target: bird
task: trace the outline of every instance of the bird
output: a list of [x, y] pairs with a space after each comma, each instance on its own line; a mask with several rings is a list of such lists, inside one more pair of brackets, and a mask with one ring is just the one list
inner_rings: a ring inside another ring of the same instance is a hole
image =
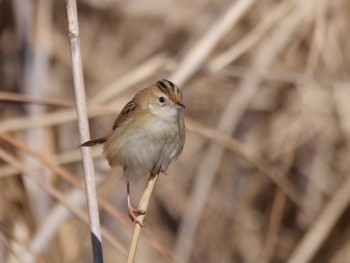
[[185, 126], [183, 113], [185, 106], [183, 103], [183, 96], [181, 91], [175, 83], [165, 79], [161, 79], [154, 84], [139, 91], [123, 108], [115, 120], [113, 125], [112, 132], [106, 137], [91, 140], [86, 142], [81, 145], [83, 147], [90, 147], [99, 144], [104, 144], [103, 149], [105, 157], [112, 168], [118, 166], [123, 167], [123, 178], [126, 179], [127, 189], [127, 201], [128, 215], [132, 221], [144, 226], [143, 222], [138, 221], [137, 218], [140, 214], [145, 214], [145, 211], [133, 207], [131, 203], [130, 190], [130, 182], [149, 175], [154, 176], [161, 173], [166, 174], [168, 168], [171, 162], [177, 158], [181, 153], [184, 147], [185, 141]]

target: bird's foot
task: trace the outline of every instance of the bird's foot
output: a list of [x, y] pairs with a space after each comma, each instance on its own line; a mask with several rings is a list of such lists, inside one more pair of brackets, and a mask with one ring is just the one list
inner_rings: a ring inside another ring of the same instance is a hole
[[144, 215], [145, 213], [145, 211], [138, 208], [134, 208], [130, 205], [128, 205], [128, 215], [130, 219], [134, 222], [138, 224], [142, 227], [144, 227], [145, 226], [143, 222], [143, 219], [142, 221], [137, 217], [140, 215]]
[[162, 168], [160, 168], [159, 172], [163, 174], [167, 175], [166, 170]]

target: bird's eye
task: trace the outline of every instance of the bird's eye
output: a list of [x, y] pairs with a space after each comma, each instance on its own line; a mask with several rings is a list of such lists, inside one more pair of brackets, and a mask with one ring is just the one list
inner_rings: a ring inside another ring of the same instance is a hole
[[160, 98], [159, 96], [159, 101], [160, 103], [164, 103], [165, 101], [165, 99], [162, 95]]

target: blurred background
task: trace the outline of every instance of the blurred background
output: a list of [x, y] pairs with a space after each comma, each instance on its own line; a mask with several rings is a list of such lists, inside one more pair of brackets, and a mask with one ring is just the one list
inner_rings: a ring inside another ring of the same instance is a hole
[[[341, 263], [350, 262], [350, 160], [350, 91], [349, 87], [350, 49], [350, 2], [346, 0], [240, 0], [164, 1], [78, 0], [78, 9], [82, 54], [91, 137], [96, 138], [108, 134], [116, 117], [123, 106], [139, 90], [165, 77], [174, 82], [183, 90], [187, 130], [184, 152], [159, 179], [153, 195], [137, 253], [136, 262], [235, 262], [250, 263], [273, 262], [322, 262]], [[88, 227], [85, 196], [80, 189], [83, 184], [80, 142], [74, 105], [74, 93], [65, 1], [51, 0], [0, 0], [0, 262], [92, 262], [90, 234]], [[119, 179], [121, 171], [111, 171], [103, 157], [101, 147], [95, 147], [93, 151], [101, 220], [105, 262], [125, 262], [133, 226], [127, 217], [125, 183]], [[145, 181], [132, 184], [132, 202], [137, 206]]]

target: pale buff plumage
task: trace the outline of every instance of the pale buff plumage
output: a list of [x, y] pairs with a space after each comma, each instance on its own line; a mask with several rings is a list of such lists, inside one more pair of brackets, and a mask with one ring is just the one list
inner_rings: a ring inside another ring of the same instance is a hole
[[[173, 160], [177, 158], [182, 151], [185, 139], [185, 131], [183, 115], [183, 110], [185, 107], [182, 103], [182, 94], [179, 88], [171, 82], [166, 80], [161, 80], [155, 84], [138, 92], [133, 99], [128, 102], [114, 122], [112, 133], [108, 137], [86, 142], [81, 146], [92, 146], [98, 143], [104, 143], [104, 153], [109, 163], [112, 167], [119, 165], [124, 168], [124, 177], [127, 181], [129, 190], [129, 181], [152, 174], [166, 173], [167, 168]], [[130, 217], [134, 220], [136, 219], [135, 213], [139, 213], [138, 209], [132, 209], [128, 195], [128, 205]]]

